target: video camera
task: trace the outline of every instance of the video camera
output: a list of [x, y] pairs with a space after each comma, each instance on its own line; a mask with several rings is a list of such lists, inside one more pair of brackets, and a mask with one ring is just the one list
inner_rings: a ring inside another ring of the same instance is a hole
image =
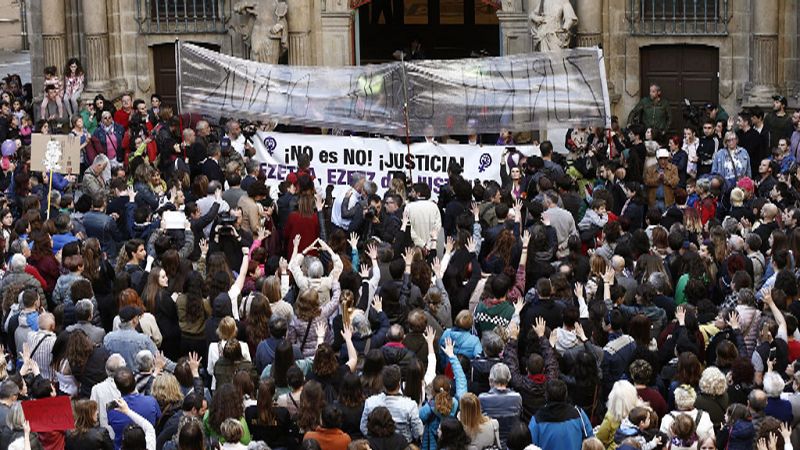
[[684, 98], [683, 113], [684, 120], [694, 128], [697, 129], [700, 127], [703, 121], [703, 114], [698, 106], [692, 104], [689, 99]]

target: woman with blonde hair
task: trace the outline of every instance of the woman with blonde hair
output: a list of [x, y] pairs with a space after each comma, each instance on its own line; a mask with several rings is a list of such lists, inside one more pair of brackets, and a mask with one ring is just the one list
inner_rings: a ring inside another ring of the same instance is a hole
[[181, 410], [184, 398], [180, 384], [175, 376], [167, 372], [162, 372], [155, 377], [152, 383], [150, 393], [157, 401], [162, 413], [156, 424], [157, 433], [161, 431], [167, 423], [177, 412]]
[[[266, 278], [262, 287], [262, 293], [268, 298], [273, 316], [278, 316], [283, 317], [288, 323], [294, 315], [294, 310], [291, 304], [283, 300], [284, 294], [281, 283], [281, 278], [276, 275], [271, 275]], [[281, 265], [285, 264], [285, 260], [281, 258]], [[279, 269], [283, 274], [284, 269]]]
[[607, 403], [607, 412], [603, 421], [597, 431], [596, 437], [601, 440], [606, 447], [611, 447], [614, 443], [614, 436], [621, 424], [628, 416], [631, 410], [640, 404], [636, 387], [628, 381], [624, 380], [620, 380], [615, 382], [609, 395]]
[[682, 211], [684, 212], [683, 223], [690, 242], [698, 244], [703, 236], [703, 224], [699, 212], [694, 208], [686, 208]]
[[[219, 341], [209, 344], [207, 368], [208, 373], [213, 374], [215, 364], [218, 361], [227, 341], [236, 338], [238, 333], [238, 327], [235, 320], [231, 316], [227, 316], [220, 321], [216, 331]], [[252, 361], [249, 348], [246, 342], [239, 342], [243, 358], [248, 361]], [[216, 389], [216, 377], [212, 377], [212, 390]]]
[[470, 440], [470, 448], [482, 449], [493, 445], [500, 448], [499, 425], [498, 421], [487, 416], [482, 413], [480, 402], [477, 396], [472, 393], [466, 393], [461, 397], [460, 406], [461, 410], [458, 417], [464, 427], [466, 433]]
[[725, 411], [729, 404], [729, 400], [727, 392], [728, 384], [725, 376], [716, 366], [710, 366], [703, 371], [699, 382], [700, 393], [695, 402], [696, 407], [708, 413], [716, 429], [720, 429], [725, 419]]

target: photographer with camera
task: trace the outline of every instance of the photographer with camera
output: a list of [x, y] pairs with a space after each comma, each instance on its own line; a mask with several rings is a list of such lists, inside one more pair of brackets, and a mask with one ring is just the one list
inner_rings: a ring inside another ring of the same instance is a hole
[[209, 254], [216, 252], [223, 252], [230, 267], [240, 267], [242, 260], [242, 253], [241, 249], [244, 247], [250, 248], [254, 240], [254, 234], [246, 229], [242, 228], [242, 210], [238, 208], [225, 213], [220, 214], [214, 224], [211, 231], [209, 243]]

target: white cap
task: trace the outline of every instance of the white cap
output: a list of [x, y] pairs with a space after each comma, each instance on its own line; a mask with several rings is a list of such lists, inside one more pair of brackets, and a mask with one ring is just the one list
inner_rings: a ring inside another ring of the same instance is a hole
[[661, 149], [658, 149], [656, 154], [657, 158], [670, 158], [670, 151], [664, 148], [659, 148]]

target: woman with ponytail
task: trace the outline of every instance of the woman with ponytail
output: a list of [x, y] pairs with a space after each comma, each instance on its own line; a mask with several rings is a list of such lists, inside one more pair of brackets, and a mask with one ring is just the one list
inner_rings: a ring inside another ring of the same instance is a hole
[[443, 350], [452, 368], [455, 380], [455, 394], [452, 393], [452, 381], [444, 375], [437, 376], [432, 383], [432, 390], [433, 398], [420, 408], [419, 416], [425, 426], [422, 438], [421, 450], [437, 450], [437, 432], [443, 419], [449, 417], [456, 417], [459, 409], [458, 401], [467, 391], [467, 381], [459, 360], [455, 355], [453, 342], [450, 338], [446, 338]]

